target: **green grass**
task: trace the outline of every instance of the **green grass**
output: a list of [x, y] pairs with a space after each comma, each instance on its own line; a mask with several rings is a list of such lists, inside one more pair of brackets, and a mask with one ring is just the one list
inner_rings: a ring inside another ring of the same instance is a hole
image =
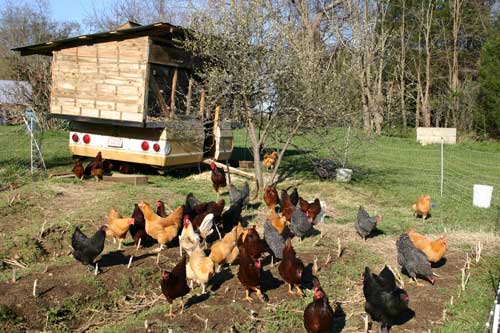
[[[500, 255], [496, 254], [482, 259], [477, 266], [473, 266], [471, 276], [466, 288], [461, 297], [455, 297], [453, 305], [448, 304], [448, 321], [440, 328], [440, 332], [447, 333], [455, 332], [459, 331], [464, 332], [482, 332], [488, 314], [492, 307], [492, 301], [494, 298], [498, 284], [498, 278], [500, 270]], [[462, 277], [457, 274], [457, 285]], [[456, 294], [459, 289], [451, 291]]]

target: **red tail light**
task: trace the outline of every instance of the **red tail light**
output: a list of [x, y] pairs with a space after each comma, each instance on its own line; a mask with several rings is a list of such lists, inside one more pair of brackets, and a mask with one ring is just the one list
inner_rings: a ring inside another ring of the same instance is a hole
[[153, 146], [153, 148], [155, 152], [159, 152], [160, 150], [160, 145], [157, 143], [156, 142]]
[[141, 147], [144, 151], [148, 151], [149, 149], [149, 143], [147, 141], [143, 141], [141, 145]]
[[86, 134], [83, 136], [83, 141], [85, 144], [89, 144], [91, 140], [90, 135]]
[[77, 134], [73, 134], [71, 138], [73, 142], [76, 142], [74, 143], [78, 142], [79, 138]]

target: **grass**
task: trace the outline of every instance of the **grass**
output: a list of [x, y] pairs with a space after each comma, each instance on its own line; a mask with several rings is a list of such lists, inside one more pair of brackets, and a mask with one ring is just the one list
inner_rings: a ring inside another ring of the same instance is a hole
[[[469, 141], [445, 148], [445, 185], [443, 198], [439, 197], [440, 147], [416, 145], [414, 136], [400, 138], [387, 136], [371, 139], [353, 131], [353, 141], [347, 165], [355, 171], [352, 183], [320, 182], [315, 175], [311, 163], [314, 158], [340, 158], [332, 153], [332, 146], [342, 156], [345, 132], [335, 129], [321, 137], [300, 137], [295, 140], [281, 167], [290, 176], [278, 187], [299, 186], [299, 190], [306, 198], [321, 197], [333, 210], [332, 218], [327, 219], [325, 228], [331, 232], [313, 248], [316, 238], [307, 239], [295, 248], [299, 254], [324, 258], [328, 252], [335, 253], [337, 237], [341, 239], [346, 252], [318, 274], [332, 303], [341, 302], [348, 319], [338, 323], [338, 327], [361, 327], [362, 303], [350, 304], [352, 298], [362, 298], [359, 289], [359, 275], [366, 266], [381, 268], [390, 253], [394, 253], [394, 238], [410, 226], [424, 233], [458, 233], [489, 237], [500, 225], [500, 203], [498, 191], [494, 192], [493, 205], [490, 209], [473, 208], [471, 204], [472, 183], [488, 183], [500, 189], [500, 168], [497, 164], [500, 148], [497, 143], [474, 143]], [[16, 190], [0, 192], [0, 258], [11, 258], [16, 256], [30, 266], [18, 272], [18, 279], [29, 279], [34, 274], [40, 274], [48, 264], [52, 269], [70, 266], [74, 260], [66, 255], [70, 236], [76, 225], [89, 234], [104, 222], [104, 216], [111, 206], [126, 215], [139, 200], [153, 201], [162, 198], [170, 208], [183, 204], [186, 193], [193, 192], [201, 201], [214, 200], [216, 196], [207, 177], [176, 172], [165, 176], [149, 175], [149, 186], [83, 182], [79, 180], [60, 180], [32, 177], [29, 171], [29, 140], [20, 127], [0, 127], [0, 189], [13, 182], [23, 186]], [[111, 272], [97, 277], [85, 275], [77, 280], [93, 290], [91, 297], [83, 299], [78, 296], [48, 307], [43, 315], [49, 315], [48, 328], [56, 332], [74, 329], [71, 322], [95, 312], [104, 312], [119, 309], [119, 303], [133, 293], [158, 292], [158, 270], [157, 266], [140, 265], [115, 277]], [[467, 291], [448, 308], [448, 322], [431, 328], [444, 332], [453, 332], [459, 328], [466, 333], [480, 330], [490, 308], [493, 295], [490, 284], [500, 270], [500, 257], [489, 251], [482, 262], [475, 267]], [[302, 331], [302, 311], [312, 298], [310, 292], [306, 291], [308, 297], [281, 299], [271, 306], [257, 307], [258, 319], [249, 319], [248, 305], [238, 302], [221, 305], [235, 315], [228, 321], [240, 332], [268, 332], [286, 329], [292, 332]], [[167, 307], [163, 301], [147, 310], [134, 314], [119, 322], [98, 327], [99, 332], [131, 331], [142, 327], [145, 319], [152, 320], [155, 331], [188, 329], [185, 323], [168, 323], [161, 318]], [[67, 131], [50, 131], [43, 135], [44, 157], [50, 172], [69, 171], [72, 164], [67, 148]], [[384, 217], [380, 228], [384, 234], [367, 245], [351, 238], [349, 232], [360, 204]], [[432, 218], [423, 223], [414, 218], [409, 207], [420, 193], [429, 193], [435, 205]], [[23, 319], [0, 306], [0, 329], [5, 321], [10, 329], [24, 324]], [[235, 157], [252, 159], [246, 150], [244, 131], [235, 131]], [[265, 219], [266, 209], [261, 206], [246, 212], [253, 224]], [[201, 303], [194, 306], [203, 316], [214, 318], [220, 304], [213, 307]], [[454, 250], [462, 252], [469, 251], [471, 241], [461, 239], [453, 244]], [[0, 284], [10, 279], [11, 271], [5, 267], [0, 272]], [[103, 256], [116, 250], [114, 245], [107, 244]], [[21, 199], [10, 202], [13, 193], [19, 193]], [[446, 292], [455, 296], [459, 289], [449, 288]], [[172, 267], [175, 263], [169, 260], [163, 267]], [[46, 232], [40, 237], [43, 222]], [[195, 318], [190, 324], [199, 324]], [[457, 276], [456, 287], [461, 285]]]

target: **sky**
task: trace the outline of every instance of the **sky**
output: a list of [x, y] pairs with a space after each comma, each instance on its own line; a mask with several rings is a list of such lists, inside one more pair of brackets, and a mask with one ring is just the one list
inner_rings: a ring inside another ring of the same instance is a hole
[[[51, 17], [58, 21], [76, 21], [82, 25], [82, 30], [87, 30], [83, 22], [86, 17], [92, 12], [94, 7], [98, 10], [102, 9], [106, 4], [111, 2], [113, 0], [48, 0], [51, 10]], [[19, 1], [15, 1], [15, 3], [20, 3], [36, 4], [38, 0], [23, 0]], [[0, 0], [0, 10], [6, 3], [10, 0]]]

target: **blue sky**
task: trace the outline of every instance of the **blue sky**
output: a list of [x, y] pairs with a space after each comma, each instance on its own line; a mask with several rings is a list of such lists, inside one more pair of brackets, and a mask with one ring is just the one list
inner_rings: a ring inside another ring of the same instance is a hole
[[[75, 21], [81, 23], [84, 31], [83, 21], [88, 14], [92, 12], [94, 5], [97, 10], [102, 9], [106, 3], [109, 3], [113, 0], [48, 0], [51, 10], [51, 15], [55, 20], [62, 21]], [[16, 3], [20, 3], [37, 4], [37, 0], [20, 0], [12, 2]], [[9, 0], [0, 0], [0, 8], [4, 6]]]

